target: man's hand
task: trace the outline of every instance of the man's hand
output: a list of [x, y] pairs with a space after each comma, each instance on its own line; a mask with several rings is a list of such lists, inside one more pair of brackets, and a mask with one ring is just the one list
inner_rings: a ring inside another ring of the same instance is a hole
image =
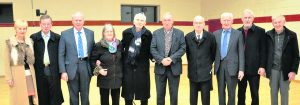
[[166, 57], [168, 58], [165, 58], [161, 61], [164, 67], [165, 66], [169, 66], [171, 64], [172, 60], [170, 57]]
[[11, 87], [15, 86], [14, 85], [14, 80], [7, 80], [8, 85]]
[[289, 72], [288, 77], [289, 77], [289, 81], [295, 80], [295, 77], [296, 73], [294, 72]]
[[61, 74], [61, 79], [62, 79], [67, 82], [68, 80], [68, 76], [66, 72], [65, 72]]
[[259, 68], [258, 70], [258, 74], [261, 76], [266, 77], [266, 73], [264, 68]]
[[241, 81], [243, 79], [244, 75], [244, 71], [239, 71], [238, 75], [238, 79]]

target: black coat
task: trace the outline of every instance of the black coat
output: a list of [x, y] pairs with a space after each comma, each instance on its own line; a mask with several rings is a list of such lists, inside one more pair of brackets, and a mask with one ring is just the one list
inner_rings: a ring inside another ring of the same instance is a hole
[[48, 43], [48, 51], [50, 63], [51, 80], [53, 85], [54, 86], [45, 87], [45, 85], [42, 85], [45, 79], [43, 79], [44, 77], [44, 65], [43, 61], [44, 57], [45, 44], [42, 36], [41, 31], [38, 32], [33, 34], [29, 37], [33, 40], [34, 44], [33, 46], [34, 48], [35, 61], [34, 65], [36, 77], [36, 79], [38, 94], [39, 97], [45, 97], [43, 92], [39, 91], [42, 88], [51, 88], [55, 87], [54, 91], [50, 91], [56, 94], [53, 95], [56, 96], [52, 101], [56, 102], [55, 105], [62, 104], [60, 103], [64, 102], [63, 95], [62, 95], [60, 79], [61, 75], [59, 72], [58, 61], [58, 48], [60, 37], [60, 35], [51, 31], [50, 33], [50, 37]]
[[[284, 26], [285, 35], [284, 39], [283, 46], [281, 61], [281, 69], [283, 74], [284, 80], [288, 80], [288, 73], [293, 72], [297, 73], [299, 64], [299, 51], [298, 47], [297, 34], [294, 32], [285, 27]], [[271, 73], [274, 57], [274, 50], [275, 46], [274, 45], [275, 29], [272, 29], [266, 33], [267, 37], [267, 61], [266, 70], [268, 79], [271, 75]]]
[[110, 53], [108, 49], [108, 45], [102, 42], [102, 41], [97, 43], [96, 43], [93, 49], [90, 57], [90, 61], [93, 71], [96, 66], [96, 60], [100, 60], [101, 64], [100, 65], [103, 69], [107, 69], [107, 74], [106, 76], [102, 76], [100, 73], [97, 77], [97, 86], [101, 88], [112, 89], [116, 89], [121, 87], [122, 81], [122, 56], [121, 51], [122, 46], [118, 40], [117, 52], [115, 53]]
[[265, 29], [264, 29], [253, 24], [251, 28], [249, 30], [248, 28], [248, 33], [245, 41], [245, 33], [243, 27], [240, 27], [238, 30], [242, 32], [243, 35], [245, 51], [244, 50], [245, 56], [245, 74], [248, 75], [259, 75], [258, 73], [258, 69], [261, 68], [265, 68], [266, 58], [266, 40]]
[[215, 57], [216, 49], [216, 41], [214, 35], [204, 30], [203, 33], [202, 37], [200, 41], [197, 41], [197, 39], [195, 35], [195, 31], [193, 31], [189, 33], [185, 36], [186, 46], [186, 53], [188, 64], [188, 79], [189, 77], [190, 81], [197, 82], [201, 82], [211, 80], [212, 76], [212, 65], [214, 61]]
[[125, 63], [128, 58], [128, 51], [131, 41], [134, 37], [132, 30], [132, 28], [127, 28], [129, 29], [124, 30], [122, 34], [123, 38], [121, 42], [122, 42], [123, 48], [123, 53], [124, 73], [123, 71], [124, 76], [122, 88], [122, 96], [126, 99], [131, 99], [135, 98], [137, 100], [144, 100], [150, 98], [150, 76], [149, 71], [150, 67], [150, 63], [149, 59], [153, 59], [152, 58], [150, 51], [150, 47], [152, 38], [152, 35], [150, 31], [146, 29], [145, 33], [141, 35], [141, 40], [142, 44], [141, 45], [140, 52], [136, 57], [136, 64], [135, 66]]

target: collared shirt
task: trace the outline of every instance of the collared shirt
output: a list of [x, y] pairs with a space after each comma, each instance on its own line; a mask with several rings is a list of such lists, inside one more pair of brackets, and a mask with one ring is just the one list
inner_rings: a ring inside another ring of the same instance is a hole
[[228, 37], [226, 41], [227, 41], [227, 45], [226, 46], [228, 50], [228, 47], [231, 34], [231, 28], [227, 30], [224, 30], [223, 28], [222, 32], [221, 41], [221, 46], [223, 44], [224, 38], [226, 31], [228, 31], [228, 36], [226, 37]]
[[275, 44], [274, 49], [275, 47], [274, 53], [273, 68], [275, 70], [281, 70], [281, 61], [283, 49], [283, 45], [284, 39], [285, 34], [283, 30], [281, 33], [277, 33], [275, 32], [274, 40]]
[[168, 57], [169, 56], [169, 52], [171, 48], [172, 40], [173, 28], [169, 31], [164, 30], [165, 42], [165, 57]]
[[[74, 34], [74, 35], [77, 47], [75, 48], [78, 48], [78, 36], [79, 38], [78, 32], [81, 32], [81, 36], [82, 42], [84, 53], [84, 57], [88, 57], [87, 42], [85, 33], [83, 28], [79, 31], [78, 31], [74, 28], [73, 27], [74, 32], [73, 30]], [[79, 58], [79, 53], [78, 56]]]
[[[201, 33], [197, 33], [195, 30], [195, 38], [196, 36], [197, 40], [200, 40], [203, 36], [203, 30]], [[201, 37], [198, 37], [199, 36]]]
[[46, 35], [44, 32], [41, 32], [43, 40], [44, 40], [45, 48], [44, 52], [44, 56], [43, 61], [45, 65], [49, 65], [50, 64], [49, 55], [48, 46], [47, 48], [50, 37], [50, 33], [49, 31]]

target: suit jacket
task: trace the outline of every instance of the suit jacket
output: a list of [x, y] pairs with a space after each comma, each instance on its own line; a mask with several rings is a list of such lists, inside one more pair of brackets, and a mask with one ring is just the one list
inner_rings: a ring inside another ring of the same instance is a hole
[[245, 45], [244, 43], [245, 52], [244, 50], [245, 56], [245, 74], [248, 75], [258, 75], [256, 76], [260, 75], [257, 73], [259, 68], [265, 68], [266, 58], [266, 40], [265, 29], [264, 29], [253, 24], [251, 28], [249, 29], [248, 30], [247, 35], [245, 40], [245, 33], [243, 27], [240, 27], [238, 30], [242, 32]]
[[[60, 75], [58, 61], [58, 49], [60, 37], [60, 35], [51, 31], [50, 32], [50, 36], [47, 47], [48, 47], [49, 60], [50, 60], [51, 65], [49, 69], [50, 69], [51, 76], [51, 80], [53, 83], [54, 84], [58, 84], [54, 86], [58, 89], [55, 89], [55, 91], [51, 91], [56, 93], [58, 93], [57, 94], [52, 101], [55, 100], [54, 104], [60, 104], [64, 101], [61, 89], [60, 80]], [[45, 82], [43, 78], [44, 78], [44, 63], [43, 61], [44, 57], [45, 45], [44, 40], [42, 36], [41, 31], [38, 32], [33, 34], [29, 37], [33, 40], [34, 44], [33, 45], [34, 50], [35, 60], [34, 66], [35, 70], [37, 85], [37, 89], [40, 90], [39, 88], [50, 88], [53, 86], [49, 87], [44, 87], [43, 82]], [[39, 97], [43, 97], [41, 96], [46, 94], [39, 94]]]
[[188, 77], [191, 81], [196, 82], [200, 82], [210, 80], [212, 77], [212, 65], [214, 61], [215, 58], [216, 44], [215, 38], [213, 34], [208, 32], [205, 30], [204, 29], [201, 40], [197, 40], [196, 36], [195, 35], [195, 31], [193, 31], [189, 33], [185, 36], [186, 46], [186, 53], [188, 64]]
[[[228, 47], [228, 51], [226, 57], [223, 59], [227, 61], [227, 69], [229, 73], [230, 76], [237, 76], [238, 70], [240, 71], [244, 71], [244, 66], [245, 62], [244, 57], [244, 52], [243, 37], [241, 32], [232, 28]], [[221, 61], [221, 38], [223, 29], [219, 29], [221, 30], [218, 30], [213, 33], [215, 36], [217, 45], [216, 49], [215, 66], [214, 68], [215, 74], [218, 72]]]
[[[297, 34], [294, 32], [285, 27], [284, 28], [285, 34], [284, 38], [282, 54], [281, 61], [281, 68], [284, 79], [284, 80], [288, 80], [288, 73], [290, 72], [294, 72], [297, 74], [298, 69], [299, 65], [299, 50], [298, 45]], [[275, 30], [273, 27], [273, 29], [269, 31], [266, 33], [267, 37], [267, 60], [266, 71], [268, 79], [271, 75], [271, 72], [273, 65], [274, 56], [275, 44], [274, 40]]]
[[[168, 56], [172, 59], [171, 68], [173, 75], [180, 75], [182, 72], [182, 60], [181, 58], [185, 52], [186, 46], [184, 37], [184, 33], [181, 30], [174, 28], [173, 27], [172, 42], [170, 50], [170, 56]], [[155, 74], [164, 74], [166, 68], [161, 62], [164, 57], [165, 59], [165, 44], [164, 29], [162, 28], [159, 29], [153, 32], [153, 38], [151, 42], [151, 44], [150, 51], [152, 55], [156, 62], [155, 63], [155, 71], [154, 69]]]
[[[70, 80], [74, 79], [76, 73], [78, 62], [79, 61], [78, 56], [77, 47], [75, 39], [74, 32], [73, 28], [71, 28], [66, 30], [61, 33], [61, 37], [59, 45], [59, 68], [61, 73], [66, 72], [67, 72], [68, 76], [68, 77]], [[88, 56], [92, 55], [91, 54], [91, 52], [95, 42], [94, 41], [94, 33], [93, 31], [86, 28], [83, 28], [86, 36], [87, 44]], [[92, 72], [90, 66], [89, 60], [87, 60], [88, 64], [87, 62], [88, 73], [91, 77], [92, 76]]]

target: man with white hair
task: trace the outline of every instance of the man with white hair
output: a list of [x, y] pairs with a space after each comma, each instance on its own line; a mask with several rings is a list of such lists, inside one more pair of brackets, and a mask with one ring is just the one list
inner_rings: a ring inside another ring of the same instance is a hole
[[274, 28], [273, 29], [266, 32], [267, 38], [267, 61], [266, 68], [267, 76], [270, 80], [271, 96], [271, 104], [274, 105], [278, 105], [278, 91], [280, 88], [281, 100], [281, 105], [290, 105], [288, 104], [289, 88], [290, 82], [295, 79], [295, 75], [297, 74], [299, 63], [299, 51], [298, 47], [297, 34], [286, 27], [284, 26], [286, 21], [285, 22], [285, 17], [281, 15], [277, 16], [273, 16], [272, 19], [272, 24]]
[[94, 31], [88, 29], [83, 27], [84, 25], [84, 17], [82, 13], [78, 12], [76, 12], [72, 17], [72, 19], [73, 27], [62, 32], [61, 31], [61, 36], [59, 44], [59, 49], [58, 55], [59, 63], [59, 67], [61, 75], [61, 79], [67, 82], [70, 96], [70, 105], [79, 105], [79, 92], [80, 94], [80, 99], [81, 105], [89, 105], [89, 86], [92, 74], [91, 67], [89, 61], [89, 56], [91, 55], [92, 49], [94, 45]]
[[247, 81], [249, 82], [250, 88], [251, 93], [252, 101], [251, 105], [259, 105], [259, 87], [260, 75], [265, 76], [265, 72], [266, 54], [266, 40], [265, 29], [261, 28], [262, 27], [257, 26], [253, 23], [254, 19], [254, 13], [249, 9], [247, 9], [243, 11], [243, 13], [241, 19], [243, 23], [243, 26], [238, 29], [238, 30], [242, 32], [244, 41], [245, 57], [245, 73], [244, 78], [240, 81], [238, 83], [238, 105], [246, 105], [245, 101], [246, 97]]
[[212, 88], [212, 65], [214, 61], [215, 57], [216, 44], [214, 35], [208, 31], [204, 30], [205, 24], [205, 19], [201, 16], [196, 16], [193, 21], [194, 30], [186, 35], [185, 37], [186, 45], [186, 52], [188, 64], [188, 76], [190, 83], [190, 105], [197, 105], [198, 99], [198, 91], [201, 91], [201, 95], [202, 105], [210, 105], [210, 91]]
[[133, 105], [133, 100], [141, 100], [141, 105], [148, 105], [148, 100], [150, 97], [150, 63], [149, 59], [152, 59], [152, 56], [150, 52], [150, 48], [152, 37], [152, 33], [145, 27], [146, 23], [146, 17], [144, 13], [139, 13], [135, 15], [133, 22], [133, 26], [123, 31], [122, 36], [122, 41], [121, 39], [123, 50], [123, 75], [122, 96], [125, 100], [125, 105]]
[[155, 61], [155, 66], [154, 70], [155, 74], [156, 89], [157, 97], [157, 105], [165, 105], [165, 100], [166, 86], [167, 80], [169, 84], [170, 102], [170, 105], [177, 105], [178, 103], [178, 89], [179, 85], [180, 75], [182, 72], [182, 60], [181, 58], [185, 52], [186, 44], [185, 45], [184, 33], [180, 30], [176, 28], [173, 27], [174, 19], [173, 21], [173, 17], [168, 11], [167, 13], [163, 15], [162, 21], [163, 27], [153, 32], [153, 38], [151, 44], [150, 50], [152, 55], [156, 62]]
[[218, 88], [219, 104], [220, 105], [226, 105], [226, 103], [225, 98], [226, 100], [226, 94], [225, 89], [227, 84], [228, 97], [228, 101], [227, 105], [235, 105], [235, 94], [237, 82], [243, 78], [244, 74], [244, 48], [243, 37], [241, 32], [232, 28], [233, 21], [233, 17], [232, 13], [227, 12], [223, 12], [225, 13], [222, 13], [220, 21], [222, 25], [222, 29], [218, 30], [213, 33], [215, 35], [216, 41], [216, 52], [215, 63], [214, 67], [215, 75], [217, 75]]

